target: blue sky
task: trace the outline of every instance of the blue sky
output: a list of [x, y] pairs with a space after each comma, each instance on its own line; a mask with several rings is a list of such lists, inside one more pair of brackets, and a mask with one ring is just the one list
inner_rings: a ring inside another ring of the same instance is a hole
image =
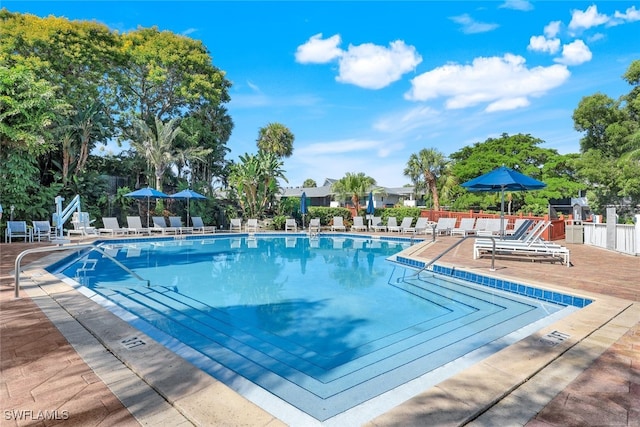
[[400, 2], [370, 1], [281, 2], [161, 1], [3, 1], [2, 6], [13, 12], [61, 16], [74, 20], [95, 20], [121, 32], [153, 26], [200, 40], [207, 46], [215, 64], [233, 84], [230, 93], [232, 100], [227, 106], [236, 126], [228, 144], [231, 160], [245, 153], [255, 153], [258, 130], [272, 122], [282, 123], [295, 134], [294, 154], [283, 163], [290, 186], [300, 186], [307, 177], [321, 185], [325, 178], [340, 178], [348, 172], [363, 172], [375, 178], [379, 185], [391, 187], [410, 183], [402, 173], [410, 155], [424, 148], [435, 148], [448, 155], [465, 146], [504, 134], [527, 133], [546, 142], [542, 145], [562, 153], [578, 152], [581, 134], [573, 129], [572, 113], [582, 97], [601, 92], [615, 99], [632, 89], [621, 77], [632, 61], [640, 58], [640, 1], [422, 1]]

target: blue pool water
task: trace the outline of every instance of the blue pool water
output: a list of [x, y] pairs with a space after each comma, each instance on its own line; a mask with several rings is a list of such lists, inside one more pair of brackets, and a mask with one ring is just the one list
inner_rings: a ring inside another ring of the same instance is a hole
[[414, 271], [386, 259], [410, 245], [403, 241], [357, 238], [336, 235], [310, 239], [303, 235], [251, 237], [244, 235], [230, 238], [221, 237], [109, 242], [102, 245], [105, 254], [93, 250], [63, 268], [63, 274], [149, 324], [319, 420], [332, 417], [532, 323], [562, 310], [566, 306], [427, 272], [417, 276]]

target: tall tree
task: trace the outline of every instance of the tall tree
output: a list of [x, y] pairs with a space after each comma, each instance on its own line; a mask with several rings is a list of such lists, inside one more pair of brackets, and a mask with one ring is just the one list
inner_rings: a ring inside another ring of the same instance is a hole
[[178, 119], [173, 119], [165, 124], [158, 117], [154, 118], [155, 126], [153, 129], [142, 120], [135, 121], [136, 131], [136, 136], [131, 142], [134, 149], [146, 159], [155, 176], [155, 188], [162, 191], [162, 178], [168, 167], [174, 163], [176, 159], [176, 151], [174, 145], [175, 140], [181, 132], [179, 125]]
[[206, 105], [188, 114], [181, 123], [181, 127], [188, 138], [182, 141], [194, 146], [209, 150], [208, 154], [201, 159], [195, 158], [190, 162], [189, 167], [194, 182], [207, 187], [209, 195], [213, 193], [213, 186], [217, 181], [223, 188], [226, 184], [230, 162], [225, 158], [230, 151], [226, 144], [230, 137], [233, 127], [233, 122], [226, 109], [222, 106]]
[[423, 188], [429, 192], [432, 196], [434, 209], [439, 211], [440, 207], [438, 188], [438, 179], [442, 174], [447, 162], [445, 155], [436, 149], [422, 149], [416, 154], [411, 154], [404, 171], [404, 175], [410, 178], [417, 189]]
[[361, 172], [358, 173], [348, 173], [342, 178], [333, 183], [332, 190], [335, 193], [338, 200], [344, 200], [348, 198], [351, 200], [358, 213], [360, 205], [360, 200], [366, 197], [368, 193], [376, 183], [375, 179]]
[[259, 130], [259, 135], [257, 141], [257, 146], [259, 150], [272, 153], [279, 157], [290, 157], [293, 152], [293, 143], [295, 138], [292, 132], [285, 126], [279, 123], [271, 123]]
[[24, 66], [20, 65], [10, 68], [0, 65], [0, 196], [5, 205], [8, 200], [16, 207], [16, 215], [35, 219], [47, 217], [50, 205], [60, 186], [41, 187], [40, 182], [40, 172], [38, 168], [37, 156], [50, 149], [52, 142], [51, 128], [56, 114], [64, 115], [68, 106], [61, 100], [55, 97], [55, 89], [47, 82], [39, 79]]
[[150, 122], [156, 117], [166, 120], [196, 110], [205, 105], [218, 105], [229, 101], [228, 89], [231, 85], [222, 72], [212, 64], [211, 56], [202, 42], [167, 31], [160, 31], [155, 27], [137, 29], [122, 36], [123, 51], [127, 59], [126, 67], [121, 70], [119, 101], [122, 111], [128, 112], [128, 117], [138, 117]]
[[622, 219], [637, 211], [637, 206], [640, 202], [640, 124], [640, 59], [631, 63], [622, 78], [633, 87], [628, 94], [621, 96], [619, 100], [613, 100], [607, 96], [599, 93], [585, 97], [580, 102], [573, 115], [575, 129], [584, 133], [581, 143], [582, 155], [575, 159], [572, 164], [577, 170], [576, 175], [584, 182], [590, 206], [596, 212], [602, 213], [605, 207], [611, 205], [617, 206]]

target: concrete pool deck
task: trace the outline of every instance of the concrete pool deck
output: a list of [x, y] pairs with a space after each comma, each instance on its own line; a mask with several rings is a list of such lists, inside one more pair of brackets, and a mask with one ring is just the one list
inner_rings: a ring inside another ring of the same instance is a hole
[[[541, 426], [594, 425], [640, 426], [640, 257], [627, 256], [583, 245], [569, 245], [574, 266], [570, 268], [557, 264], [496, 259], [496, 272], [489, 272], [490, 259], [473, 260], [470, 238], [441, 259], [439, 263], [595, 298], [594, 304], [480, 362], [367, 422], [369, 426], [398, 425], [518, 425]], [[0, 387], [1, 425], [28, 425], [37, 416], [57, 416], [64, 425], [192, 425], [285, 425], [281, 421], [168, 351], [162, 357], [163, 347], [151, 342], [118, 319], [96, 308], [95, 304], [42, 271], [42, 264], [30, 262], [43, 255], [32, 255], [25, 259], [23, 299], [13, 300], [13, 264], [16, 255], [26, 248], [45, 245], [0, 244], [0, 335], [2, 351], [2, 377]], [[414, 246], [413, 257], [429, 260], [460, 238], [440, 237], [434, 245]], [[557, 344], [544, 338], [554, 331], [570, 336]]]

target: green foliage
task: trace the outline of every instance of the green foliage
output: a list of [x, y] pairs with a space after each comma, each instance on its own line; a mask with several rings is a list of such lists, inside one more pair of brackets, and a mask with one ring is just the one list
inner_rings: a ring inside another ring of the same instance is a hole
[[380, 216], [385, 224], [389, 217], [396, 217], [399, 221], [406, 217], [410, 217], [414, 218], [414, 223], [420, 215], [421, 209], [416, 207], [394, 207], [392, 208], [376, 209], [375, 216]]
[[317, 186], [317, 184], [315, 180], [308, 178], [303, 182], [302, 187], [307, 188], [316, 188]]
[[35, 220], [43, 220], [50, 219], [52, 214], [55, 210], [55, 198], [61, 189], [61, 185], [53, 185], [45, 187], [39, 185], [39, 171], [33, 158], [24, 152], [18, 151], [11, 152], [5, 150], [0, 152], [0, 162], [2, 166], [0, 174], [0, 193], [2, 197], [1, 202], [5, 211], [3, 220], [8, 219], [9, 206], [15, 206], [14, 219]]
[[361, 172], [359, 173], [348, 173], [342, 178], [332, 184], [332, 189], [336, 194], [336, 200], [339, 201], [350, 199], [356, 209], [359, 210], [361, 200], [365, 199], [368, 193], [376, 183], [375, 179]]
[[404, 175], [410, 178], [414, 185], [417, 193], [420, 190], [429, 192], [431, 194], [434, 209], [438, 210], [440, 207], [438, 187], [438, 182], [447, 170], [447, 166], [448, 162], [444, 154], [437, 150], [438, 149], [423, 149], [418, 153], [411, 154], [404, 171]]
[[22, 65], [10, 68], [0, 64], [0, 147], [3, 151], [10, 150], [20, 150], [35, 155], [47, 152], [51, 147], [51, 127], [57, 114], [65, 114], [66, 105], [63, 101], [56, 98], [54, 87], [49, 83], [36, 77], [34, 73]]
[[298, 197], [288, 197], [280, 200], [278, 207], [278, 214], [288, 216], [294, 216], [294, 214], [299, 215], [300, 204], [302, 199]]
[[257, 141], [257, 146], [259, 150], [274, 154], [278, 157], [290, 157], [293, 152], [293, 143], [295, 138], [292, 132], [285, 126], [279, 123], [271, 123], [260, 129]]
[[306, 217], [307, 221], [312, 218], [320, 218], [320, 222], [321, 226], [329, 226], [334, 216], [342, 216], [347, 222], [351, 220], [351, 212], [349, 209], [340, 207], [335, 208], [333, 207], [323, 207], [313, 206], [308, 208], [309, 213]]
[[275, 215], [272, 220], [271, 225], [274, 230], [284, 230], [287, 218], [287, 216], [285, 215]]
[[279, 190], [278, 179], [286, 180], [282, 166], [282, 161], [272, 153], [260, 151], [257, 155], [246, 154], [240, 157], [241, 163], [232, 165], [229, 181], [236, 196], [245, 218], [262, 218], [269, 204], [275, 202], [275, 197]]

